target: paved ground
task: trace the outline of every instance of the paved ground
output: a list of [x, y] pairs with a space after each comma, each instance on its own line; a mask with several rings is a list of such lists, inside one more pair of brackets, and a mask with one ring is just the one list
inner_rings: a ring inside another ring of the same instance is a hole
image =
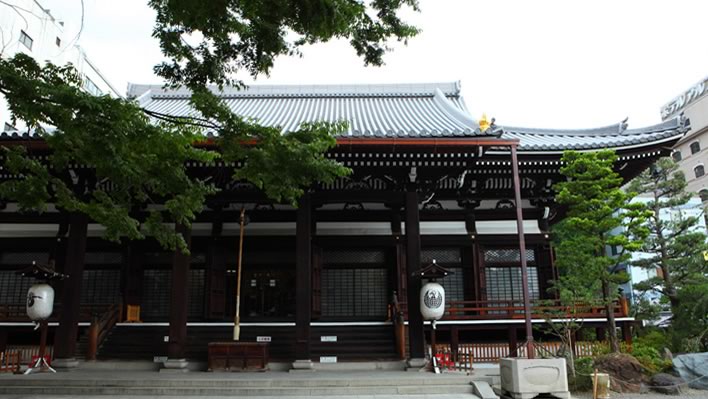
[[[658, 393], [636, 394], [626, 394], [612, 393], [611, 398], [616, 399], [662, 399], [679, 398], [688, 397], [697, 399], [700, 398], [708, 398], [708, 391], [689, 390], [690, 391], [680, 396], [671, 396], [665, 395]], [[592, 393], [573, 394], [573, 398], [580, 399], [592, 399]]]

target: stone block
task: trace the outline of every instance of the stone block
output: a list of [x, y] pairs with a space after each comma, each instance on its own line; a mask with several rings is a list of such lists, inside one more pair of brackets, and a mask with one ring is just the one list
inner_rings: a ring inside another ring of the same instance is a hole
[[505, 358], [500, 360], [501, 386], [503, 392], [515, 399], [522, 399], [533, 398], [541, 394], [545, 394], [554, 396], [558, 398], [570, 398], [568, 388], [565, 359], [527, 359]]

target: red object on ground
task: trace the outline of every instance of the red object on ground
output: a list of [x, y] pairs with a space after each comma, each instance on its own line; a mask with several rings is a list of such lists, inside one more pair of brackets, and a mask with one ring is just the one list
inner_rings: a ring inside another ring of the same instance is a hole
[[[39, 358], [40, 358], [39, 355], [33, 355], [29, 364], [29, 365], [30, 368], [35, 367], [34, 366]], [[51, 359], [49, 355], [45, 355], [44, 358], [47, 364], [51, 366]]]

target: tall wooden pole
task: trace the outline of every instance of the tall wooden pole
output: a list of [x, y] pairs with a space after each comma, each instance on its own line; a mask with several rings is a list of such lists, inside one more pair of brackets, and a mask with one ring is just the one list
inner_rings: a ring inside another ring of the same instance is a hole
[[522, 289], [524, 304], [524, 310], [526, 337], [527, 354], [529, 359], [533, 359], [535, 354], [533, 337], [531, 319], [531, 306], [528, 285], [528, 276], [525, 239], [523, 225], [523, 214], [522, 209], [520, 181], [517, 153], [517, 149], [516, 145], [511, 145], [511, 158], [516, 209], [517, 223], [517, 228], [520, 251], [520, 257], [522, 277]]
[[242, 267], [243, 247], [243, 243], [245, 219], [245, 208], [242, 208], [240, 215], [240, 225], [239, 248], [237, 270], [236, 293], [236, 303], [234, 327], [233, 336], [234, 341], [239, 341], [240, 337], [240, 303], [241, 281]]

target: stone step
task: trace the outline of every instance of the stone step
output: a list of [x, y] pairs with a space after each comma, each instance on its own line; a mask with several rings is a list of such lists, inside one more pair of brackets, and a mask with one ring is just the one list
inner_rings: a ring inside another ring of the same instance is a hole
[[229, 396], [279, 396], [283, 397], [300, 396], [329, 396], [352, 395], [403, 395], [464, 394], [474, 398], [471, 385], [436, 385], [376, 386], [328, 386], [306, 387], [201, 387], [167, 386], [112, 386], [108, 385], [86, 386], [17, 386], [3, 385], [0, 389], [0, 394], [11, 395], [121, 395], [131, 396], [140, 395], [165, 396], [216, 396], [220, 395]]
[[253, 388], [276, 388], [363, 387], [387, 387], [408, 386], [412, 387], [443, 386], [470, 386], [470, 378], [437, 376], [433, 378], [368, 378], [364, 379], [354, 378], [263, 378], [255, 377], [251, 379], [238, 378], [234, 379], [220, 377], [229, 373], [215, 373], [209, 375], [209, 378], [178, 378], [132, 379], [76, 379], [62, 374], [62, 378], [16, 378], [0, 379], [1, 387], [20, 387], [41, 385], [43, 387], [77, 387], [81, 388], [106, 386], [115, 387], [158, 387], [180, 388], [184, 387], [201, 388]]

